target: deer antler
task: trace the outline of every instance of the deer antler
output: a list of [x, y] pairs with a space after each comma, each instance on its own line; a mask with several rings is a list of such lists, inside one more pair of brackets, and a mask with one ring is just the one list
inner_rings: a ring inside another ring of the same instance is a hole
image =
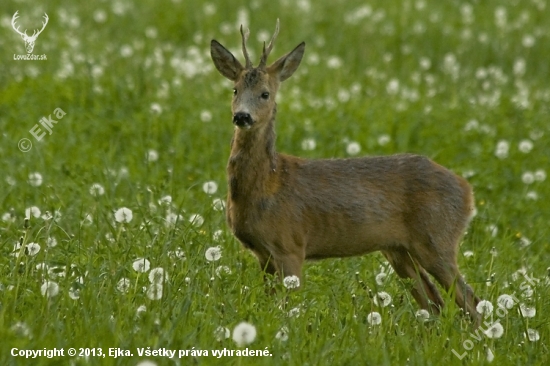
[[46, 22], [42, 22], [43, 25], [41, 30], [39, 31], [34, 30], [33, 37], [38, 36], [45, 28], [48, 23], [49, 18], [47, 14], [45, 13], [44, 17], [45, 21]]
[[248, 69], [252, 68], [252, 62], [250, 61], [250, 57], [248, 52], [246, 48], [246, 41], [248, 40], [250, 33], [250, 31], [247, 27], [246, 31], [243, 31], [243, 27], [241, 24], [240, 30], [242, 37], [242, 49], [245, 59], [246, 64], [246, 68]]
[[277, 36], [279, 32], [279, 19], [277, 18], [275, 31], [266, 49], [265, 42], [264, 41], [263, 51], [260, 62], [259, 67], [262, 68], [266, 66], [267, 58], [269, 55], [272, 49]]
[[27, 36], [26, 31], [26, 29], [24, 33], [23, 34], [20, 30], [19, 32], [19, 26], [16, 27], [16, 21], [19, 16], [18, 15], [18, 11], [15, 11], [17, 12], [13, 15], [11, 24], [12, 24], [13, 29], [19, 34], [24, 37]]

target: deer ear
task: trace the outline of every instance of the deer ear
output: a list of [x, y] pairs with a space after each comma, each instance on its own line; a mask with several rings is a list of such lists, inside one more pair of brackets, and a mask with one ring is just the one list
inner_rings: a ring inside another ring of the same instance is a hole
[[267, 68], [268, 73], [278, 75], [278, 77], [281, 82], [289, 78], [296, 70], [300, 64], [305, 50], [305, 42], [302, 42], [293, 50], [280, 58]]
[[215, 40], [211, 40], [211, 56], [214, 63], [218, 71], [224, 76], [229, 79], [233, 81], [237, 80], [243, 68], [241, 64], [233, 55], [233, 54], [218, 42]]

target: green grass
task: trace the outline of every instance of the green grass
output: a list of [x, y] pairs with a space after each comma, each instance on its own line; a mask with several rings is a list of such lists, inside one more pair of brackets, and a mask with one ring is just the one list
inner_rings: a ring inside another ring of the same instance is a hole
[[[462, 3], [437, 1], [334, 1], [330, 2], [254, 0], [220, 4], [199, 1], [129, 2], [37, 2], [6, 0], [0, 15], [0, 168], [0, 364], [135, 365], [147, 359], [159, 365], [273, 365], [395, 365], [486, 364], [486, 349], [491, 349], [496, 365], [541, 365], [549, 363], [549, 319], [550, 189], [548, 184], [550, 75], [548, 59], [550, 10], [544, 1]], [[409, 152], [424, 154], [467, 178], [475, 189], [478, 212], [460, 246], [459, 266], [478, 296], [495, 304], [499, 295], [514, 293], [523, 304], [537, 308], [534, 318], [522, 317], [517, 304], [500, 319], [505, 334], [496, 339], [472, 335], [472, 326], [447, 294], [444, 314], [423, 324], [414, 317], [418, 307], [409, 293], [410, 284], [391, 273], [381, 286], [374, 277], [388, 265], [378, 253], [358, 258], [326, 260], [305, 265], [303, 290], [288, 294], [280, 287], [275, 295], [266, 295], [260, 269], [251, 253], [245, 251], [228, 230], [223, 212], [213, 208], [212, 201], [226, 196], [225, 168], [232, 131], [230, 116], [231, 86], [215, 70], [209, 56], [209, 42], [213, 37], [240, 55], [239, 18], [251, 28], [250, 47], [256, 60], [261, 46], [257, 34], [271, 33], [279, 16], [282, 29], [273, 53], [273, 59], [305, 40], [307, 52], [298, 72], [281, 86], [277, 128], [277, 150], [309, 158], [345, 157], [348, 142], [360, 143], [360, 156]], [[213, 357], [211, 350], [240, 350], [231, 338], [216, 340], [215, 331], [219, 326], [233, 330], [242, 320], [255, 325], [258, 334], [249, 349], [268, 350], [272, 357]], [[11, 349], [48, 349], [57, 348], [119, 348], [131, 350], [132, 358], [70, 357], [28, 360], [11, 356]], [[47, 61], [15, 61], [12, 54], [25, 54], [23, 41], [11, 28], [11, 16], [19, 9], [21, 29], [38, 27], [45, 11], [50, 22], [37, 39], [34, 54], [47, 54]], [[136, 273], [132, 265], [137, 258], [148, 258], [152, 268], [163, 268], [167, 276], [160, 301], [148, 298], [149, 273]], [[209, 356], [185, 357], [176, 362], [163, 357], [138, 356], [137, 348], [209, 351]], [[29, 132], [43, 115], [59, 121], [39, 142]], [[114, 212], [123, 206], [133, 210], [133, 219], [124, 225], [115, 221]], [[375, 306], [372, 296], [382, 290], [394, 298], [390, 307]], [[56, 297], [42, 296], [41, 287], [50, 280], [60, 287]], [[214, 263], [205, 258], [206, 249], [220, 245], [223, 256]], [[25, 224], [25, 210], [35, 205], [42, 213]], [[371, 326], [366, 317], [373, 311], [381, 313], [381, 325]], [[17, 148], [22, 137], [31, 140], [33, 149], [24, 153]], [[510, 146], [505, 158], [494, 155], [501, 140]], [[202, 185], [211, 180], [219, 185], [216, 193], [206, 194]], [[41, 249], [34, 256], [24, 252], [29, 243], [38, 243]], [[104, 188], [104, 195], [93, 196], [89, 190], [95, 182]], [[29, 174], [40, 173], [42, 185], [29, 184]], [[540, 340], [531, 342], [526, 336], [527, 329], [537, 330]], [[314, 150], [302, 150], [304, 139], [315, 139]], [[534, 280], [530, 296], [521, 271]], [[275, 337], [283, 326], [289, 331], [286, 342]], [[129, 280], [126, 293], [117, 289], [121, 279]], [[53, 115], [57, 107], [67, 114], [60, 120]], [[159, 155], [157, 161], [146, 157], [151, 149]], [[288, 316], [292, 308], [300, 308], [299, 316]], [[48, 238], [56, 239], [56, 247], [48, 247]], [[198, 213], [204, 222], [189, 222]], [[166, 196], [173, 198], [169, 203], [159, 201]], [[465, 355], [461, 361], [452, 351]]]

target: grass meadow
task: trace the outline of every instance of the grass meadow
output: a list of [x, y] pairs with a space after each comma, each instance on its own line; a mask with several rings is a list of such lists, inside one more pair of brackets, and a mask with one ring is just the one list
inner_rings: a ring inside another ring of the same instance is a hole
[[[89, 2], [2, 0], [0, 16], [0, 365], [371, 365], [543, 365], [549, 363], [550, 263], [550, 116], [550, 6], [543, 0], [478, 1], [394, 0], [272, 1], [93, 1]], [[256, 63], [264, 40], [270, 38], [278, 17], [282, 27], [270, 61], [306, 41], [305, 57], [296, 74], [282, 85], [278, 99], [277, 150], [311, 159], [410, 152], [425, 155], [468, 179], [475, 189], [477, 213], [460, 246], [459, 267], [479, 297], [490, 302], [483, 326], [475, 333], [468, 319], [453, 302], [452, 293], [444, 295], [448, 305], [439, 317], [424, 316], [410, 295], [411, 282], [400, 280], [380, 254], [307, 263], [302, 290], [293, 292], [275, 283], [276, 295], [267, 295], [257, 260], [238, 243], [226, 226], [223, 202], [227, 192], [225, 170], [233, 128], [230, 111], [232, 85], [215, 70], [209, 55], [209, 42], [214, 37], [241, 58], [239, 24], [250, 26], [249, 48]], [[11, 27], [12, 15], [18, 10], [20, 29], [38, 29], [46, 12], [50, 21], [37, 40], [32, 54], [48, 56], [46, 60], [16, 60], [26, 53], [24, 42]], [[26, 359], [25, 350], [47, 350], [64, 348], [64, 357]], [[182, 359], [143, 353], [161, 349], [183, 351]], [[108, 348], [126, 350], [133, 355], [113, 358]], [[262, 356], [241, 356], [252, 350], [262, 352]], [[213, 350], [225, 350], [223, 357], [215, 357]], [[69, 348], [77, 350], [76, 357], [68, 356]]]

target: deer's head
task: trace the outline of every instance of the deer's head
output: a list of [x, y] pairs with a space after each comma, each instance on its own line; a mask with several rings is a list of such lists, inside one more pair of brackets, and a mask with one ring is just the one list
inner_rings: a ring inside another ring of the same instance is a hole
[[35, 45], [36, 40], [39, 34], [43, 31], [47, 24], [49, 19], [47, 14], [44, 15], [45, 22], [42, 23], [42, 28], [39, 30], [34, 30], [32, 35], [30, 36], [26, 34], [27, 29], [23, 32], [19, 31], [19, 26], [16, 26], [16, 21], [18, 17], [18, 11], [12, 16], [12, 21], [11, 23], [14, 30], [19, 34], [20, 34], [25, 43], [25, 47], [28, 53], [32, 53]]
[[244, 31], [241, 25], [242, 48], [245, 59], [245, 67], [236, 59], [231, 52], [215, 40], [211, 40], [211, 56], [216, 67], [221, 74], [234, 82], [234, 97], [232, 103], [233, 123], [240, 129], [251, 129], [266, 123], [272, 118], [276, 106], [275, 99], [280, 83], [290, 77], [298, 67], [304, 54], [305, 42], [301, 43], [293, 50], [280, 58], [268, 67], [267, 60], [279, 31], [279, 20], [277, 20], [275, 32], [267, 47], [264, 42], [263, 52], [258, 66], [254, 68], [245, 45], [249, 35], [249, 30]]

